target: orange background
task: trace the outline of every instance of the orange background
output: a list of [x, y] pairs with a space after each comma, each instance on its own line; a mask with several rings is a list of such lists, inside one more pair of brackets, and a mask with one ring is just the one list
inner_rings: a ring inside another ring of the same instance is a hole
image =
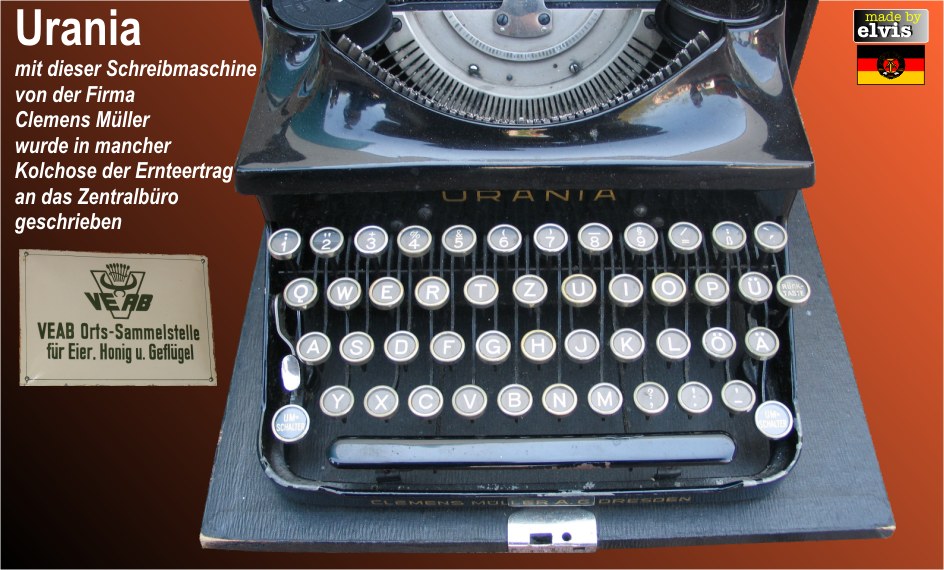
[[[13, 217], [46, 211], [13, 206], [16, 190], [45, 190], [47, 185], [13, 180], [14, 99], [14, 63], [59, 57], [75, 62], [133, 58], [143, 61], [212, 62], [221, 58], [256, 63], [260, 52], [247, 6], [238, 2], [4, 2], [0, 7], [2, 41], [0, 106], [2, 162], [2, 338], [3, 566], [246, 566], [354, 566], [452, 567], [461, 566], [942, 567], [942, 353], [942, 118], [941, 3], [919, 2], [898, 5], [931, 10], [926, 86], [892, 87], [856, 86], [856, 49], [850, 38], [851, 11], [874, 3], [821, 2], [796, 88], [817, 163], [817, 184], [806, 195], [898, 527], [892, 539], [606, 551], [587, 556], [385, 555], [260, 554], [201, 550], [198, 540], [204, 501], [262, 222], [256, 203], [224, 184], [185, 182], [160, 184], [181, 193], [181, 206], [155, 209], [117, 208], [126, 226], [119, 232], [40, 232], [15, 236]], [[20, 248], [203, 254], [209, 256], [219, 388], [20, 388], [17, 379], [17, 252]], [[108, 80], [108, 85], [138, 89], [136, 108], [157, 118], [148, 136], [175, 140], [169, 159], [179, 163], [233, 163], [254, 90], [255, 79]], [[16, 42], [15, 9], [39, 7], [57, 17], [106, 16], [110, 6], [141, 21], [143, 46], [134, 48], [24, 48]]]

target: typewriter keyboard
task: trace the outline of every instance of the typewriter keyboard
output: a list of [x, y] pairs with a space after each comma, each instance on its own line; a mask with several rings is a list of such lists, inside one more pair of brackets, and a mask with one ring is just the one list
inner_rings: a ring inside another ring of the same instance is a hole
[[[294, 473], [300, 478], [384, 485], [377, 473], [397, 470], [396, 484], [432, 489], [453, 488], [428, 474], [443, 469], [480, 468], [479, 473], [501, 468], [624, 467], [629, 470], [601, 480], [602, 487], [628, 484], [626, 473], [646, 467], [638, 482], [677, 478], [676, 466], [693, 466], [687, 477], [742, 477], [764, 472], [774, 443], [794, 430], [789, 310], [807, 302], [811, 288], [803, 278], [786, 272], [787, 230], [772, 220], [746, 225], [727, 220], [703, 227], [683, 220], [657, 227], [641, 221], [618, 227], [596, 221], [569, 228], [552, 222], [526, 227], [505, 222], [482, 228], [459, 224], [437, 229], [412, 224], [391, 232], [379, 224], [356, 227], [320, 227], [303, 233], [287, 227], [271, 231], [267, 244], [270, 261], [270, 325], [277, 337], [270, 348], [267, 429], [284, 448]], [[553, 476], [516, 480], [506, 488], [567, 488], [568, 477], [555, 468]], [[488, 486], [486, 474], [473, 482]]]

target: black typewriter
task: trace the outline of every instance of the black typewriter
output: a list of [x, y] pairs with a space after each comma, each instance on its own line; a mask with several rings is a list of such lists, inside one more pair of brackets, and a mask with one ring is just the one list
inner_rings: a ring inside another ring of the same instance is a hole
[[791, 56], [801, 50], [814, 4], [770, 0], [552, 1], [267, 0], [256, 8], [264, 43], [260, 82], [237, 163], [237, 190], [257, 196], [267, 222], [266, 331], [259, 451], [266, 474], [287, 492], [316, 501], [371, 505], [602, 505], [636, 497], [662, 497], [673, 502], [748, 497], [788, 475], [802, 447], [790, 312], [812, 295], [807, 281], [790, 271], [787, 219], [798, 190], [813, 183], [813, 160], [792, 92]]

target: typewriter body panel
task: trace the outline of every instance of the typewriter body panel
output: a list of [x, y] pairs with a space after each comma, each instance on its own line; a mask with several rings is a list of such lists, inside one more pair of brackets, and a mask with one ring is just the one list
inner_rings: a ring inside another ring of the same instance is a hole
[[[631, 52], [635, 76], [578, 97], [583, 80], [564, 79], [556, 100], [522, 86], [539, 105], [522, 104], [502, 85], [488, 101], [487, 78], [457, 81], [447, 89], [428, 79], [438, 63], [406, 59], [424, 50], [423, 34], [447, 26], [475, 31], [474, 24], [535, 3], [508, 1], [502, 4], [390, 3], [360, 22], [335, 28], [306, 20], [285, 2], [261, 6], [264, 50], [261, 80], [237, 164], [237, 189], [258, 198], [267, 222], [268, 261], [265, 365], [259, 445], [263, 467], [276, 484], [304, 499], [351, 504], [523, 505], [533, 501], [580, 505], [625, 496], [724, 499], [751, 496], [786, 475], [798, 457], [801, 437], [793, 359], [790, 289], [787, 251], [762, 242], [785, 223], [798, 190], [813, 183], [813, 161], [793, 97], [785, 47], [785, 6], [764, 1], [750, 19], [693, 28], [678, 3], [592, 3], [574, 23], [568, 8], [538, 3], [561, 26], [612, 20], [633, 28], [628, 34], [609, 28], [627, 47], [598, 57], [600, 69], [570, 68], [565, 74], [610, 75]], [[539, 277], [545, 294], [534, 303], [516, 286], [523, 276]], [[714, 299], [698, 277], [719, 277], [728, 294]], [[758, 276], [766, 283], [760, 297], [752, 300], [748, 280]], [[353, 332], [373, 347], [368, 361], [353, 343]], [[719, 328], [728, 333], [713, 353], [708, 346]], [[451, 345], [430, 346], [440, 333], [453, 333]], [[733, 229], [737, 244], [726, 249], [721, 232]], [[472, 75], [479, 73], [458, 55], [451, 61]], [[388, 300], [379, 283], [396, 285]], [[399, 364], [398, 341], [409, 353]], [[421, 288], [442, 284], [449, 294]], [[755, 344], [776, 343], [770, 354]], [[770, 424], [761, 429], [763, 404]]]

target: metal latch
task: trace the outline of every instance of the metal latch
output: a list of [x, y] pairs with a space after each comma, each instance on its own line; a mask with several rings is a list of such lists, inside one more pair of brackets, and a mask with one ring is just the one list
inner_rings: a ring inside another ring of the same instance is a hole
[[568, 508], [556, 508], [552, 509], [528, 509], [515, 512], [508, 517], [508, 548], [510, 552], [594, 552], [597, 547], [597, 526], [595, 516], [588, 511]]

